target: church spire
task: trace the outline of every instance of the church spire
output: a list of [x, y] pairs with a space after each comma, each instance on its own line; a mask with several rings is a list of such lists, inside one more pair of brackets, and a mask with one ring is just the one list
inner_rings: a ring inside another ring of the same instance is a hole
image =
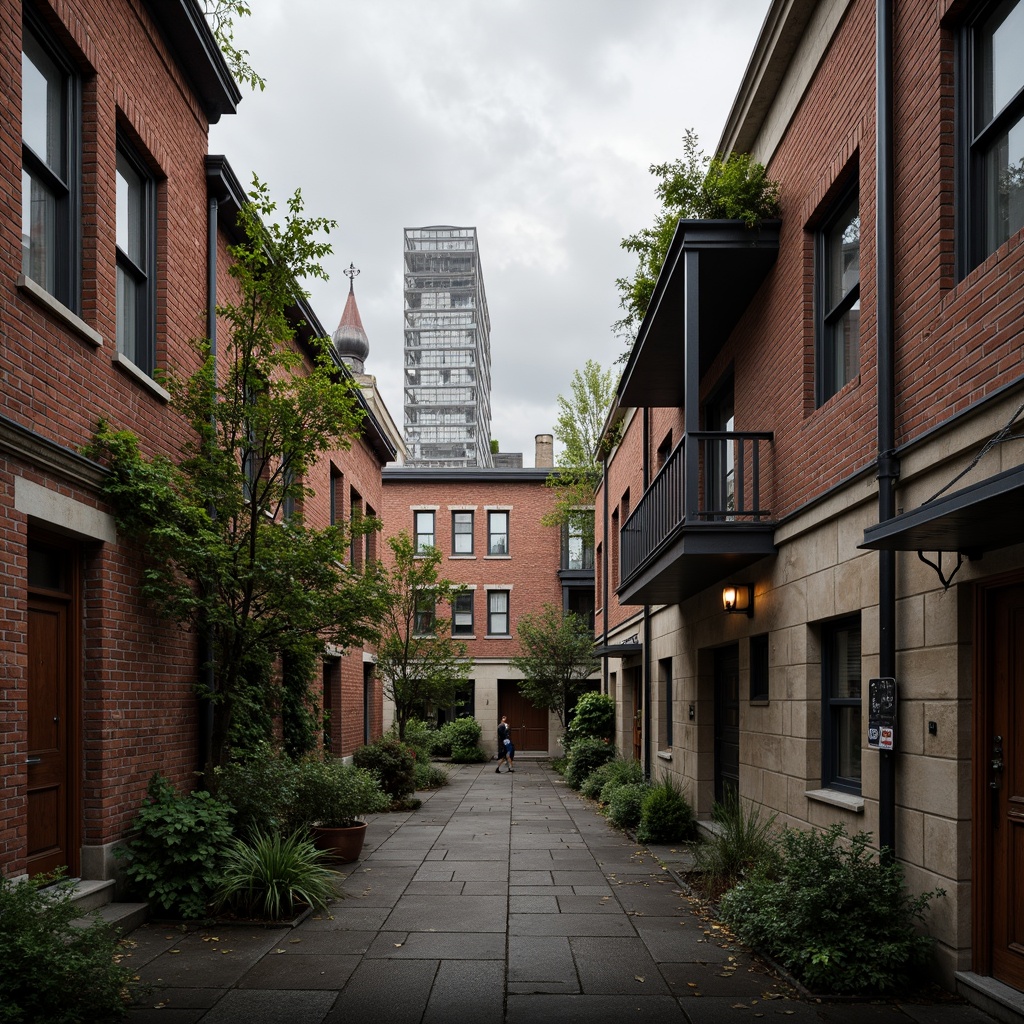
[[369, 341], [362, 324], [354, 294], [354, 279], [361, 272], [352, 263], [343, 273], [349, 278], [350, 288], [340, 322], [332, 338], [333, 344], [338, 356], [356, 373], [363, 373], [365, 361], [369, 353]]

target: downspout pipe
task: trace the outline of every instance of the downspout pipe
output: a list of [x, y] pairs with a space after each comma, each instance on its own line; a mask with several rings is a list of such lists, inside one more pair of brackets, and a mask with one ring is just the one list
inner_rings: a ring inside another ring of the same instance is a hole
[[[651, 723], [652, 719], [651, 706], [652, 687], [651, 682], [651, 666], [650, 605], [645, 603], [643, 607], [643, 701], [643, 766], [645, 779], [651, 779]], [[643, 494], [646, 494], [649, 487], [651, 474], [650, 469], [650, 409], [645, 407], [643, 411], [643, 428], [642, 432], [643, 448], [642, 468]]]
[[[895, 456], [894, 234], [893, 35], [893, 0], [876, 0], [876, 258], [878, 411], [877, 415], [879, 522], [885, 522], [895, 516], [895, 491], [899, 473], [899, 463]], [[878, 585], [879, 617], [879, 675], [896, 678], [896, 551], [880, 551]], [[879, 750], [879, 842], [883, 856], [894, 859], [896, 855], [896, 752]]]
[[[609, 457], [606, 452], [602, 460], [603, 494], [602, 498], [603, 506], [601, 576], [602, 589], [601, 600], [603, 611], [603, 632], [602, 645], [607, 648], [609, 636], [609, 586], [608, 581], [609, 559], [608, 553], [609, 543], [608, 524], [609, 506], [608, 493], [609, 481], [608, 477]], [[603, 657], [602, 662], [602, 692], [608, 696], [609, 690], [609, 678], [608, 657]]]
[[[198, 751], [199, 771], [204, 772], [212, 762], [213, 752], [214, 704], [212, 698], [215, 688], [214, 661], [214, 647], [211, 633], [207, 631], [204, 641], [204, 652], [202, 672], [202, 694], [199, 707]], [[207, 245], [206, 332], [215, 374], [217, 355], [217, 330], [216, 299], [219, 198], [215, 191], [208, 190]]]

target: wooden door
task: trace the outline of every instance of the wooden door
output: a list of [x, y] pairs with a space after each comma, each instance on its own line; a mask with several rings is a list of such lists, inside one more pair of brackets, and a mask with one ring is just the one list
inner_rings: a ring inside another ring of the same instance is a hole
[[715, 651], [714, 670], [715, 704], [714, 729], [715, 773], [714, 782], [716, 802], [723, 803], [730, 797], [737, 797], [739, 790], [739, 653], [736, 644]]
[[974, 889], [974, 938], [976, 970], [1024, 991], [1024, 581], [982, 591], [976, 620], [980, 632], [975, 676], [974, 825], [975, 884]]
[[28, 733], [27, 800], [28, 870], [33, 875], [65, 866], [74, 869], [70, 840], [73, 833], [71, 817], [71, 787], [69, 755], [70, 691], [68, 672], [68, 603], [59, 599], [31, 597], [28, 611]]
[[[536, 709], [519, 693], [518, 684], [515, 680], [499, 680], [499, 696], [498, 721], [502, 715], [507, 716], [512, 741], [518, 751], [548, 751], [548, 713], [546, 709]], [[496, 737], [497, 723], [495, 723], [495, 747], [497, 742]]]

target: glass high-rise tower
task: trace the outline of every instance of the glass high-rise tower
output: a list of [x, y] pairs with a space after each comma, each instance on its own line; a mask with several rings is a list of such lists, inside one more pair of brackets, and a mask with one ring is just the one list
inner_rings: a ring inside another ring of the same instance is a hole
[[491, 385], [490, 326], [475, 227], [432, 226], [404, 229], [404, 434], [409, 453], [408, 465], [430, 467], [491, 466], [490, 431], [490, 391]]

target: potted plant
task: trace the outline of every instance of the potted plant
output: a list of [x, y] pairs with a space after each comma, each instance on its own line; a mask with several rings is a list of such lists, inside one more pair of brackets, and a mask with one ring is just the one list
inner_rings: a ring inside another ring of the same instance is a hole
[[320, 758], [308, 758], [299, 763], [293, 817], [294, 825], [309, 827], [318, 848], [329, 851], [335, 861], [350, 862], [358, 858], [365, 838], [366, 824], [360, 816], [388, 810], [389, 800], [372, 773], [328, 756]]

